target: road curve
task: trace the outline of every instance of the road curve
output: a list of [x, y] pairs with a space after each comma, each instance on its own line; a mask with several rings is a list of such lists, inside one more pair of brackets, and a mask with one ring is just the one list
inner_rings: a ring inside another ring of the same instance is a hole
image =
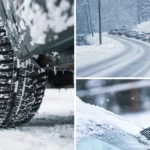
[[77, 77], [146, 77], [150, 76], [150, 66], [150, 44], [146, 42], [143, 42], [139, 40], [131, 39], [126, 37], [114, 36], [108, 36], [118, 41], [124, 45], [126, 50], [124, 51], [120, 54], [112, 58], [110, 58], [106, 60], [97, 62], [87, 66], [88, 67], [77, 68]]

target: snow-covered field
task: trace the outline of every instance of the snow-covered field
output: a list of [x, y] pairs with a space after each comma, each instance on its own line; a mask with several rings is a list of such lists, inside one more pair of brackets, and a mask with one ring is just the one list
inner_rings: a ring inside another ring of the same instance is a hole
[[44, 96], [43, 102], [40, 108], [38, 113], [35, 117], [30, 123], [25, 125], [21, 127], [17, 127], [16, 129], [9, 129], [7, 130], [1, 129], [0, 134], [1, 138], [0, 143], [0, 150], [73, 150], [74, 146], [74, 126], [73, 124], [74, 120], [73, 116], [74, 112], [74, 91], [73, 89], [61, 90], [57, 90], [47, 89], [45, 93], [45, 98]]
[[124, 45], [117, 41], [118, 40], [112, 40], [114, 39], [104, 36], [103, 37], [103, 43], [100, 47], [99, 43], [99, 39], [98, 41], [99, 36], [97, 32], [96, 34], [95, 32], [94, 37], [88, 36], [87, 38], [87, 42], [92, 45], [82, 46], [77, 46], [76, 49], [76, 56], [77, 54], [76, 60], [76, 64], [77, 68], [84, 67], [88, 66], [90, 64], [105, 60], [106, 59], [111, 58], [117, 55], [118, 55], [124, 51]]

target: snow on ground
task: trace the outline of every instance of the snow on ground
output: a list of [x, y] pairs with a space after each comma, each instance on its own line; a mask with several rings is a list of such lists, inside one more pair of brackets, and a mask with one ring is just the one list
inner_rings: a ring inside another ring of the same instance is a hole
[[55, 115], [64, 116], [73, 115], [74, 105], [73, 98], [74, 100], [74, 90], [72, 89], [66, 89], [68, 90], [63, 89], [59, 91], [60, 90], [55, 90], [49, 89], [45, 91], [45, 98], [44, 96], [43, 102], [39, 110], [39, 115], [37, 116], [41, 116], [42, 114], [46, 115], [45, 114]]
[[0, 133], [1, 138], [0, 143], [0, 150], [54, 150], [73, 150], [74, 144], [74, 134], [73, 115], [74, 95], [74, 91], [73, 89], [63, 90], [55, 90], [50, 89], [46, 90], [44, 99], [42, 104], [37, 115], [36, 116], [30, 123], [25, 125], [21, 127], [17, 127], [16, 129], [1, 130]]
[[150, 127], [150, 111], [144, 111], [146, 112], [135, 113], [131, 113], [123, 115], [123, 117], [124, 117], [129, 120], [133, 123], [137, 125], [145, 128]]
[[146, 21], [148, 22], [144, 22], [135, 26], [133, 30], [141, 31], [150, 33], [150, 21]]
[[[130, 38], [131, 42], [134, 41], [138, 41], [138, 42], [143, 44], [143, 43], [148, 46], [150, 46], [150, 43], [148, 42], [144, 42], [141, 40], [136, 39], [134, 38]], [[149, 77], [150, 75], [150, 70], [148, 68], [146, 74], [145, 72], [145, 77]], [[143, 65], [143, 69], [147, 67], [149, 65], [147, 64], [146, 63], [144, 67]], [[127, 39], [129, 38], [125, 37], [123, 38]], [[150, 24], [149, 23], [149, 25], [150, 25]], [[143, 29], [144, 29], [144, 28], [143, 27]], [[150, 32], [150, 31], [149, 30], [149, 32]]]
[[121, 53], [125, 50], [123, 45], [119, 42], [118, 41], [108, 37], [104, 36], [104, 33], [103, 36], [103, 43], [100, 47], [99, 42], [99, 36], [97, 32], [96, 34], [95, 32], [94, 37], [88, 36], [87, 38], [87, 42], [92, 45], [82, 46], [77, 46], [76, 51], [76, 56], [77, 54], [76, 60], [76, 64], [77, 68], [83, 67], [84, 66], [88, 66], [88, 64], [90, 64], [105, 60], [109, 58], [111, 58], [115, 56], [120, 54]]

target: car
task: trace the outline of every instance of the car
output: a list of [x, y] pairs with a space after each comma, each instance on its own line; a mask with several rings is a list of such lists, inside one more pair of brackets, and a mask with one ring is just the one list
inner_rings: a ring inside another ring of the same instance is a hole
[[137, 32], [136, 37], [136, 39], [142, 39], [145, 33], [143, 32]]
[[119, 31], [119, 29], [113, 29], [111, 33], [113, 34], [111, 35], [118, 35]]
[[114, 29], [110, 29], [108, 32], [109, 35], [111, 35], [113, 30]]
[[85, 34], [77, 34], [76, 37], [76, 45], [80, 46], [85, 45], [91, 45], [87, 42], [87, 38]]
[[126, 36], [130, 38], [131, 36], [131, 38], [135, 38], [137, 34], [137, 32], [135, 31], [128, 31], [126, 34]]
[[[87, 104], [83, 102], [77, 97], [76, 99], [77, 107], [76, 120], [77, 124], [76, 128], [76, 132], [77, 150], [109, 150], [149, 150], [150, 146], [150, 141], [148, 140], [148, 136], [146, 137], [145, 135], [149, 135], [148, 129], [147, 128], [145, 132], [142, 127], [139, 127], [133, 124], [122, 117], [117, 115], [98, 106], [90, 105], [92, 104]], [[141, 135], [141, 131], [143, 131], [142, 133]]]
[[142, 38], [142, 41], [146, 41], [150, 42], [150, 33], [145, 33]]
[[127, 31], [126, 29], [120, 29], [118, 35], [122, 36], [120, 35], [126, 35]]
[[0, 108], [0, 127], [6, 128], [9, 127], [14, 127], [30, 121], [34, 116], [37, 112], [41, 104], [44, 94], [45, 88], [47, 87], [62, 88], [73, 87], [74, 65], [74, 10], [74, 0], [55, 0], [51, 1], [43, 0], [42, 1], [36, 0], [32, 1], [26, 0], [0, 0], [0, 17], [1, 21], [0, 32], [0, 66], [0, 101], [1, 99]]

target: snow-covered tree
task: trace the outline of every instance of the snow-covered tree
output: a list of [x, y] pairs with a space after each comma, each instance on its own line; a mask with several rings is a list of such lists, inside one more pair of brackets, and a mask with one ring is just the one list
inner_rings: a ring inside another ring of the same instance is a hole
[[[142, 22], [150, 20], [150, 0], [101, 0], [102, 22], [102, 31], [107, 31], [111, 28], [121, 28], [124, 26], [129, 29], [130, 29], [137, 24], [141, 23]], [[77, 33], [82, 33], [87, 34], [89, 33], [90, 23], [89, 25], [90, 17], [88, 14], [88, 20], [86, 17], [86, 10], [87, 12], [89, 11], [87, 5], [87, 0], [77, 0]], [[89, 0], [89, 5], [91, 13], [91, 16], [92, 26], [94, 30], [94, 32], [98, 32], [99, 27], [98, 20], [99, 19], [98, 12], [98, 0]]]

